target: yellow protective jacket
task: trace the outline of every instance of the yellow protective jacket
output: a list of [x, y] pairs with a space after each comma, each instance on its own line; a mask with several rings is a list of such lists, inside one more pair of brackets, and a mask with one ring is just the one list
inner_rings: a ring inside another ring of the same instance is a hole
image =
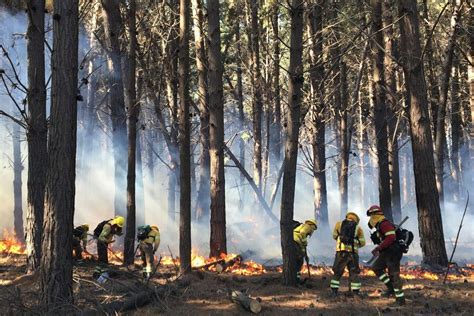
[[294, 240], [303, 252], [305, 252], [305, 250], [308, 244], [308, 239], [316, 229], [315, 226], [303, 223], [304, 224], [302, 224], [295, 228], [293, 232]]
[[98, 240], [104, 243], [112, 243], [114, 234], [112, 230], [112, 226], [109, 220], [109, 222], [104, 225], [101, 233], [99, 236]]
[[81, 241], [84, 249], [88, 248], [87, 247], [88, 237], [88, 229], [86, 229], [85, 225], [81, 225], [75, 228], [77, 229], [81, 228], [83, 231], [82, 235], [78, 237], [79, 236], [73, 236], [73, 238], [79, 241], [80, 243]]
[[158, 228], [154, 228], [152, 227], [150, 232], [148, 234], [146, 239], [140, 241], [140, 244], [152, 244], [155, 252], [157, 250], [160, 244], [160, 233]]
[[[333, 231], [333, 237], [337, 242], [336, 246], [336, 250], [337, 252], [344, 251], [352, 252], [352, 247], [351, 245], [347, 245], [341, 242], [340, 239], [340, 233], [342, 224], [342, 220], [336, 223], [336, 224]], [[359, 248], [363, 247], [366, 243], [364, 235], [362, 228], [358, 225], [356, 227], [356, 237], [354, 240], [354, 252], [357, 252]]]

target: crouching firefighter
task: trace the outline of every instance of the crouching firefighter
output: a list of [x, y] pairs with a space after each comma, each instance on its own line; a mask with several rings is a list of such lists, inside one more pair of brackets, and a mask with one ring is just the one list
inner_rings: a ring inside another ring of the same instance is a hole
[[87, 237], [89, 229], [89, 225], [88, 224], [85, 224], [78, 226], [73, 229], [73, 243], [72, 243], [74, 254], [74, 259], [79, 260], [83, 259], [82, 258], [82, 253], [83, 251], [87, 251], [87, 245], [88, 239]]
[[[367, 211], [367, 216], [371, 216], [368, 224], [370, 229], [376, 228], [376, 230], [371, 236], [371, 240], [378, 246], [372, 250], [372, 254], [377, 257], [377, 258], [372, 267], [373, 270], [377, 277], [386, 285], [388, 290], [381, 295], [388, 297], [395, 295], [396, 301], [399, 305], [405, 304], [405, 298], [402, 286], [402, 281], [400, 275], [400, 263], [403, 253], [401, 248], [396, 239], [396, 229], [393, 223], [385, 218], [380, 207], [376, 205], [372, 205]], [[388, 270], [388, 274], [386, 273], [386, 269]]]
[[123, 216], [116, 216], [115, 218], [108, 220], [102, 222], [98, 224], [94, 231], [94, 237], [97, 238], [98, 261], [104, 264], [108, 264], [108, 245], [116, 241], [112, 238], [116, 235], [121, 236], [125, 220]]
[[154, 256], [160, 244], [160, 233], [158, 227], [155, 225], [146, 225], [138, 227], [137, 232], [137, 237], [139, 244], [139, 248], [141, 253], [141, 257], [143, 261], [143, 278], [149, 279], [152, 275], [153, 270], [154, 266]]
[[340, 280], [346, 267], [348, 268], [351, 294], [359, 295], [361, 287], [358, 249], [364, 246], [366, 243], [362, 228], [358, 225], [360, 220], [358, 215], [353, 212], [348, 212], [344, 220], [336, 223], [333, 232], [333, 237], [336, 241], [336, 254], [333, 266], [334, 275], [330, 283], [332, 296], [337, 296], [340, 284]]
[[305, 259], [308, 264], [309, 260], [307, 253], [308, 238], [317, 230], [317, 224], [316, 220], [311, 219], [306, 221], [303, 223], [295, 222], [294, 225], [293, 235], [294, 239], [295, 251], [297, 271], [297, 281], [302, 284], [301, 274], [301, 270], [303, 266]]

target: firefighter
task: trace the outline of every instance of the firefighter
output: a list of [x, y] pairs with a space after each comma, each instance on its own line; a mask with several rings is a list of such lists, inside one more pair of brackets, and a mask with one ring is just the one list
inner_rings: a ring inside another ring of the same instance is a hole
[[108, 253], [107, 251], [109, 243], [110, 244], [116, 241], [112, 238], [116, 235], [121, 236], [125, 220], [123, 216], [116, 216], [115, 218], [101, 222], [94, 231], [94, 235], [97, 239], [97, 243], [98, 257], [99, 262], [104, 264], [108, 264]]
[[82, 253], [83, 251], [87, 251], [87, 244], [88, 240], [87, 237], [89, 229], [89, 225], [87, 224], [82, 224], [84, 225], [77, 226], [73, 231], [73, 241], [72, 246], [73, 244], [74, 257], [75, 259], [80, 260], [82, 259]]
[[317, 224], [316, 220], [310, 219], [301, 224], [302, 223], [297, 223], [294, 228], [293, 233], [295, 249], [296, 260], [297, 268], [297, 279], [300, 284], [302, 282], [301, 277], [301, 272], [300, 272], [306, 258], [307, 263], [309, 260], [307, 253], [308, 237], [310, 237], [317, 228]]
[[140, 226], [137, 231], [137, 235], [139, 242], [139, 247], [141, 254], [141, 258], [143, 262], [143, 274], [144, 278], [149, 279], [152, 275], [154, 264], [154, 256], [160, 244], [160, 233], [159, 228], [155, 225]]
[[359, 262], [358, 249], [364, 246], [366, 243], [362, 228], [358, 225], [360, 220], [358, 215], [353, 212], [348, 212], [346, 215], [344, 220], [336, 223], [333, 232], [333, 237], [336, 241], [336, 254], [333, 266], [334, 275], [330, 283], [331, 290], [334, 297], [337, 296], [341, 278], [346, 267], [348, 268], [351, 294], [360, 295], [361, 284], [359, 274], [360, 273]]
[[[399, 305], [405, 304], [405, 299], [402, 287], [402, 281], [400, 277], [400, 263], [403, 253], [396, 239], [396, 229], [393, 223], [386, 219], [381, 208], [377, 205], [372, 205], [367, 211], [367, 216], [370, 216], [369, 223], [369, 229], [375, 228], [376, 230], [371, 236], [372, 241], [377, 245], [372, 251], [373, 256], [378, 256], [372, 267], [373, 270], [377, 277], [386, 285], [388, 290], [382, 295], [389, 297], [395, 295], [396, 301]], [[386, 269], [388, 270], [388, 274], [386, 273]]]

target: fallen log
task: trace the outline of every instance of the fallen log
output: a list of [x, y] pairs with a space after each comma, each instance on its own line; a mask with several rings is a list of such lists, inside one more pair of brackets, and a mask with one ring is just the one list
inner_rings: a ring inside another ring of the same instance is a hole
[[201, 266], [196, 267], [192, 267], [193, 270], [198, 270], [207, 269], [218, 264], [225, 262], [225, 259], [220, 259], [215, 261], [214, 261]]
[[229, 260], [221, 262], [217, 264], [216, 265], [216, 270], [218, 273], [222, 273], [223, 272], [230, 267], [232, 267], [234, 264], [242, 262], [243, 259], [242, 256], [238, 255], [237, 256], [232, 258]]
[[257, 314], [261, 311], [262, 307], [260, 301], [257, 299], [252, 298], [248, 295], [242, 292], [238, 291], [232, 291], [231, 294], [231, 299], [234, 303], [238, 304], [248, 311]]

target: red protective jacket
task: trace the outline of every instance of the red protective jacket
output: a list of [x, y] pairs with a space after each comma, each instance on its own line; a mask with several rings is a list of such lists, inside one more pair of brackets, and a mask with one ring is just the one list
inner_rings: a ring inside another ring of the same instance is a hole
[[390, 247], [396, 240], [395, 226], [389, 221], [388, 220], [384, 220], [378, 225], [377, 229], [380, 237], [382, 241], [376, 248], [377, 250], [381, 251]]

